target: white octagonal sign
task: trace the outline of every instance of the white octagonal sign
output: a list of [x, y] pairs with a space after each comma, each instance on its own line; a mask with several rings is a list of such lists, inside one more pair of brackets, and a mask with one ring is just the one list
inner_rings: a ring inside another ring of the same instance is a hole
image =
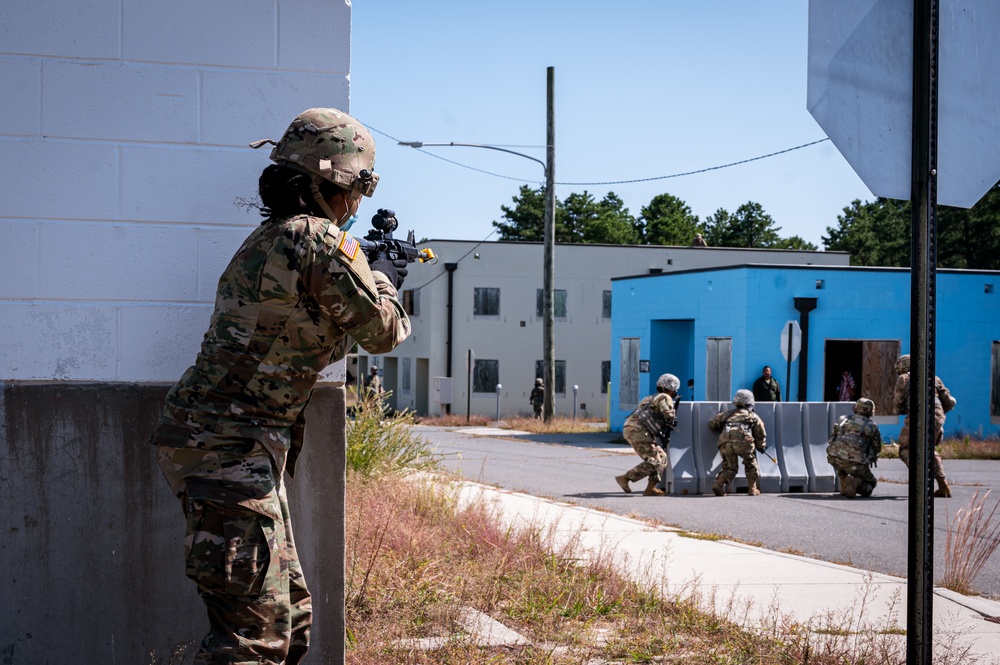
[[[809, 0], [808, 110], [875, 196], [906, 200], [911, 196], [911, 147], [913, 52], [913, 0]], [[1000, 38], [1000, 3], [996, 0], [940, 0], [938, 112], [938, 202], [943, 205], [971, 208], [1000, 178]]]

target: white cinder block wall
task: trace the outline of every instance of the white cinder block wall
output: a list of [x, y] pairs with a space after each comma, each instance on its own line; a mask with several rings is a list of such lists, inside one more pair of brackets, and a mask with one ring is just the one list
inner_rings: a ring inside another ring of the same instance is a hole
[[210, 317], [216, 281], [235, 249], [260, 219], [256, 211], [238, 207], [237, 199], [255, 199], [257, 177], [268, 162], [269, 147], [251, 151], [246, 144], [260, 138], [278, 139], [292, 118], [307, 107], [331, 106], [349, 110], [351, 0], [6, 0], [0, 4], [0, 336], [0, 380], [174, 381], [193, 360]]

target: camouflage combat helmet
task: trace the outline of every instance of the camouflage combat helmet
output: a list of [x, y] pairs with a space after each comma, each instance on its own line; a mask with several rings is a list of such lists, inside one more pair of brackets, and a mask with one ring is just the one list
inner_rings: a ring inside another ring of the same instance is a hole
[[897, 359], [895, 367], [898, 374], [906, 373], [910, 371], [910, 354], [904, 354]]
[[357, 119], [334, 108], [315, 108], [305, 111], [295, 118], [277, 143], [269, 139], [254, 142], [249, 145], [258, 149], [268, 142], [275, 145], [269, 158], [276, 163], [305, 172], [313, 176], [311, 187], [314, 198], [330, 219], [339, 225], [346, 221], [347, 216], [338, 220], [319, 192], [319, 184], [325, 179], [346, 191], [351, 198], [372, 197], [380, 177], [374, 171], [375, 145], [371, 134]]
[[860, 398], [853, 407], [853, 411], [858, 414], [865, 417], [872, 417], [874, 412], [874, 402], [867, 398]]
[[535, 385], [538, 386], [542, 386], [543, 384], [543, 379], [539, 377], [535, 379]]
[[660, 376], [656, 385], [659, 392], [672, 392], [676, 393], [680, 386], [679, 378], [672, 374], [667, 373]]
[[733, 399], [733, 403], [738, 406], [753, 407], [755, 403], [754, 395], [750, 390], [744, 389], [739, 389], [736, 393]]

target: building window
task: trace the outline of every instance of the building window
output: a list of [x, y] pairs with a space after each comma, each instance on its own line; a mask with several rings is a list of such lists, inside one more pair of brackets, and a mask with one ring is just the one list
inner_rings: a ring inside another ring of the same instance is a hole
[[[562, 395], [566, 395], [566, 362], [563, 360], [555, 360], [555, 390], [553, 394]], [[544, 378], [544, 360], [536, 360], [535, 378]]]
[[496, 393], [496, 387], [499, 382], [499, 360], [485, 360], [477, 359], [474, 362], [473, 377], [473, 393]]
[[403, 392], [411, 392], [412, 388], [411, 383], [411, 358], [406, 357], [402, 359], [402, 367], [401, 390]]
[[499, 317], [500, 311], [500, 289], [491, 287], [476, 287], [474, 290], [474, 315], [485, 317]]
[[602, 319], [610, 319], [612, 310], [612, 291], [606, 289], [602, 294]]
[[608, 393], [611, 371], [611, 361], [601, 361], [601, 393], [604, 394]]
[[[565, 320], [567, 316], [567, 290], [557, 289], [553, 291], [553, 299], [554, 319]], [[536, 316], [540, 318], [544, 316], [544, 289], [536, 289]]]
[[993, 341], [992, 345], [991, 380], [991, 389], [990, 410], [991, 418], [1000, 418], [1000, 341]]
[[404, 290], [402, 294], [402, 304], [405, 312], [410, 316], [420, 316], [420, 289], [411, 289], [409, 290]]

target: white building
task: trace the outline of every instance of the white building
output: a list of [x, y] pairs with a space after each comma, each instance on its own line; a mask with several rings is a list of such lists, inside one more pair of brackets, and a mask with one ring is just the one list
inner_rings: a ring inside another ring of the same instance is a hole
[[[392, 353], [377, 357], [363, 357], [348, 369], [357, 377], [367, 374], [372, 362], [381, 368], [385, 389], [393, 391], [389, 405], [435, 416], [446, 412], [439, 390], [443, 383], [438, 377], [451, 377], [450, 413], [457, 414], [507, 415], [531, 413], [528, 396], [536, 376], [540, 376], [543, 353], [542, 285], [543, 243], [431, 240], [419, 246], [432, 248], [439, 259], [436, 264], [412, 264], [403, 287], [403, 301], [411, 315], [413, 334]], [[615, 277], [755, 263], [790, 265], [849, 266], [849, 254], [836, 252], [662, 246], [557, 244], [554, 254], [554, 352], [556, 363], [555, 414], [567, 415], [607, 417], [607, 384], [610, 379], [611, 279]], [[662, 298], [685, 298], [685, 294], [664, 294]], [[467, 361], [472, 353], [471, 373]]]

